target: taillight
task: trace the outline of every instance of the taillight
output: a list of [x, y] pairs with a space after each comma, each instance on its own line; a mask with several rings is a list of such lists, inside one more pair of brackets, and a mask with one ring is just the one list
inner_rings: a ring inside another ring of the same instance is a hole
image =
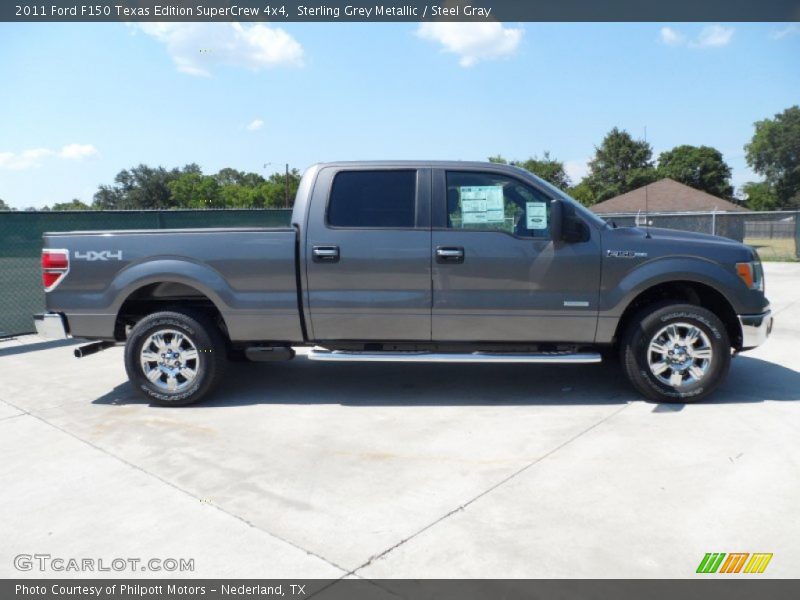
[[69, 250], [64, 250], [44, 249], [42, 252], [41, 262], [42, 270], [42, 280], [45, 291], [48, 292], [55, 288], [66, 275], [69, 270]]

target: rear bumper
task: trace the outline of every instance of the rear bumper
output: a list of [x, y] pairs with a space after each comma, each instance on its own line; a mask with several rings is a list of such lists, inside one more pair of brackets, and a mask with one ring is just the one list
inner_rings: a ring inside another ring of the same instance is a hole
[[742, 334], [742, 350], [752, 349], [760, 345], [766, 341], [772, 330], [773, 324], [773, 318], [770, 309], [765, 312], [755, 315], [739, 315], [738, 318], [741, 326]]
[[68, 339], [68, 334], [64, 316], [58, 313], [34, 314], [34, 322], [37, 334], [46, 339]]

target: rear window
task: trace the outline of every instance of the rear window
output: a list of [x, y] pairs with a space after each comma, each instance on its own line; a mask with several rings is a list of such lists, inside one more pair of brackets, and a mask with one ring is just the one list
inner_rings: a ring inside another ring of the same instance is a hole
[[373, 228], [413, 228], [415, 224], [415, 204], [416, 170], [396, 170], [386, 171], [370, 170], [368, 171], [342, 171], [335, 176], [331, 192], [328, 209], [328, 225], [338, 227]]

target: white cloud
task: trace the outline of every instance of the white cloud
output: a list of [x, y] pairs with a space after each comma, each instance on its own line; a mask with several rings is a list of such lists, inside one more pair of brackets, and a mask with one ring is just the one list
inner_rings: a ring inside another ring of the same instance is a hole
[[572, 183], [572, 185], [576, 185], [589, 173], [588, 159], [582, 160], [569, 160], [564, 162], [564, 168]]
[[58, 154], [59, 158], [71, 160], [79, 160], [91, 157], [96, 156], [98, 152], [96, 148], [91, 144], [80, 144], [74, 143], [63, 146]]
[[449, 22], [424, 22], [419, 25], [415, 34], [420, 38], [437, 42], [442, 46], [445, 52], [453, 53], [459, 56], [459, 64], [463, 67], [470, 67], [479, 61], [506, 57], [515, 53], [522, 39], [524, 29], [518, 28], [504, 27], [500, 22], [469, 22], [465, 23]]
[[265, 122], [261, 119], [255, 119], [249, 123], [245, 128], [249, 131], [256, 131], [262, 128]]
[[239, 23], [161, 23], [137, 23], [143, 32], [164, 44], [178, 71], [197, 76], [209, 76], [211, 67], [218, 65], [241, 67], [257, 71], [262, 69], [278, 67], [299, 67], [303, 65], [303, 48], [293, 37], [284, 30], [261, 23], [246, 25]]
[[0, 152], [0, 169], [17, 170], [23, 170], [40, 167], [43, 159], [53, 157], [68, 160], [79, 160], [97, 155], [97, 150], [92, 144], [79, 144], [76, 143], [63, 146], [59, 152], [48, 148], [37, 148], [25, 150], [19, 153], [11, 152]]
[[780, 40], [784, 38], [800, 34], [800, 25], [794, 23], [787, 26], [782, 29], [773, 31], [769, 35], [770, 38], [776, 40]]
[[660, 39], [664, 44], [674, 46], [683, 44], [686, 40], [685, 36], [681, 33], [670, 27], [665, 26], [660, 29]]
[[724, 46], [730, 43], [734, 32], [733, 28], [716, 25], [710, 25], [703, 28], [692, 45], [698, 47], [717, 47]]
[[704, 27], [695, 38], [689, 39], [686, 34], [671, 27], [665, 26], [660, 28], [659, 33], [659, 40], [666, 45], [673, 46], [680, 46], [687, 45], [694, 48], [719, 47], [728, 45], [731, 41], [734, 33], [734, 28], [714, 24]]
[[5, 152], [0, 152], [0, 168], [12, 170], [23, 170], [40, 166], [42, 159], [53, 154], [53, 151], [45, 148], [36, 148], [22, 151], [21, 153]]

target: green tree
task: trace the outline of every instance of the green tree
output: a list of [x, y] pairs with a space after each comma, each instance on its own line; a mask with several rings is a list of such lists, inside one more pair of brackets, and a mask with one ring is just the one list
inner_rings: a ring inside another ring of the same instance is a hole
[[288, 195], [286, 186], [287, 176], [283, 173], [274, 173], [258, 188], [263, 197], [263, 207], [273, 208], [282, 207], [289, 207], [293, 206], [295, 198], [301, 177], [300, 173], [297, 169], [293, 169], [289, 172], [288, 179]]
[[595, 156], [589, 163], [590, 171], [585, 181], [593, 193], [595, 202], [599, 202], [655, 181], [659, 177], [652, 163], [652, 148], [645, 140], [634, 140], [628, 132], [614, 127], [604, 138], [600, 146], [595, 148]]
[[101, 185], [94, 197], [93, 207], [101, 209], [155, 209], [172, 208], [176, 206], [169, 188], [169, 183], [177, 179], [183, 174], [202, 174], [199, 166], [192, 163], [180, 169], [167, 170], [160, 166], [155, 168], [142, 164], [129, 170], [120, 171], [115, 178], [114, 186]]
[[746, 159], [749, 166], [757, 173], [763, 176], [773, 191], [777, 200], [777, 208], [800, 208], [800, 106], [795, 105], [775, 115], [774, 119], [765, 119], [755, 123], [755, 133], [750, 143], [745, 145]]
[[765, 182], [748, 182], [742, 186], [742, 191], [745, 198], [745, 204], [749, 209], [757, 211], [763, 211], [776, 210], [779, 206], [779, 200], [769, 183]]
[[171, 197], [170, 204], [175, 207], [182, 208], [223, 208], [225, 204], [221, 191], [221, 187], [216, 178], [195, 172], [185, 172], [167, 184]]
[[525, 169], [557, 187], [562, 190], [567, 190], [570, 186], [571, 182], [565, 170], [563, 162], [551, 158], [549, 152], [545, 151], [542, 158], [535, 156], [521, 161], [515, 160], [510, 162], [500, 155], [492, 156], [489, 157], [489, 162], [501, 164], [510, 164]]
[[0, 210], [4, 211], [8, 211], [12, 210], [10, 206], [6, 204], [4, 200], [0, 198]]
[[76, 198], [69, 202], [55, 203], [52, 208], [53, 211], [68, 211], [85, 210], [89, 210], [92, 208], [80, 200]]
[[591, 206], [597, 202], [594, 193], [589, 185], [586, 181], [582, 181], [575, 186], [570, 188], [567, 190], [570, 196], [577, 200], [586, 207]]
[[708, 146], [702, 146], [680, 145], [668, 151], [661, 153], [658, 160], [658, 172], [660, 177], [667, 177], [708, 193], [723, 198], [732, 198], [733, 188], [730, 183], [731, 169], [724, 160], [720, 151]]
[[256, 173], [239, 171], [232, 168], [224, 168], [219, 171], [215, 177], [221, 186], [235, 185], [254, 188], [265, 182], [265, 178]]

